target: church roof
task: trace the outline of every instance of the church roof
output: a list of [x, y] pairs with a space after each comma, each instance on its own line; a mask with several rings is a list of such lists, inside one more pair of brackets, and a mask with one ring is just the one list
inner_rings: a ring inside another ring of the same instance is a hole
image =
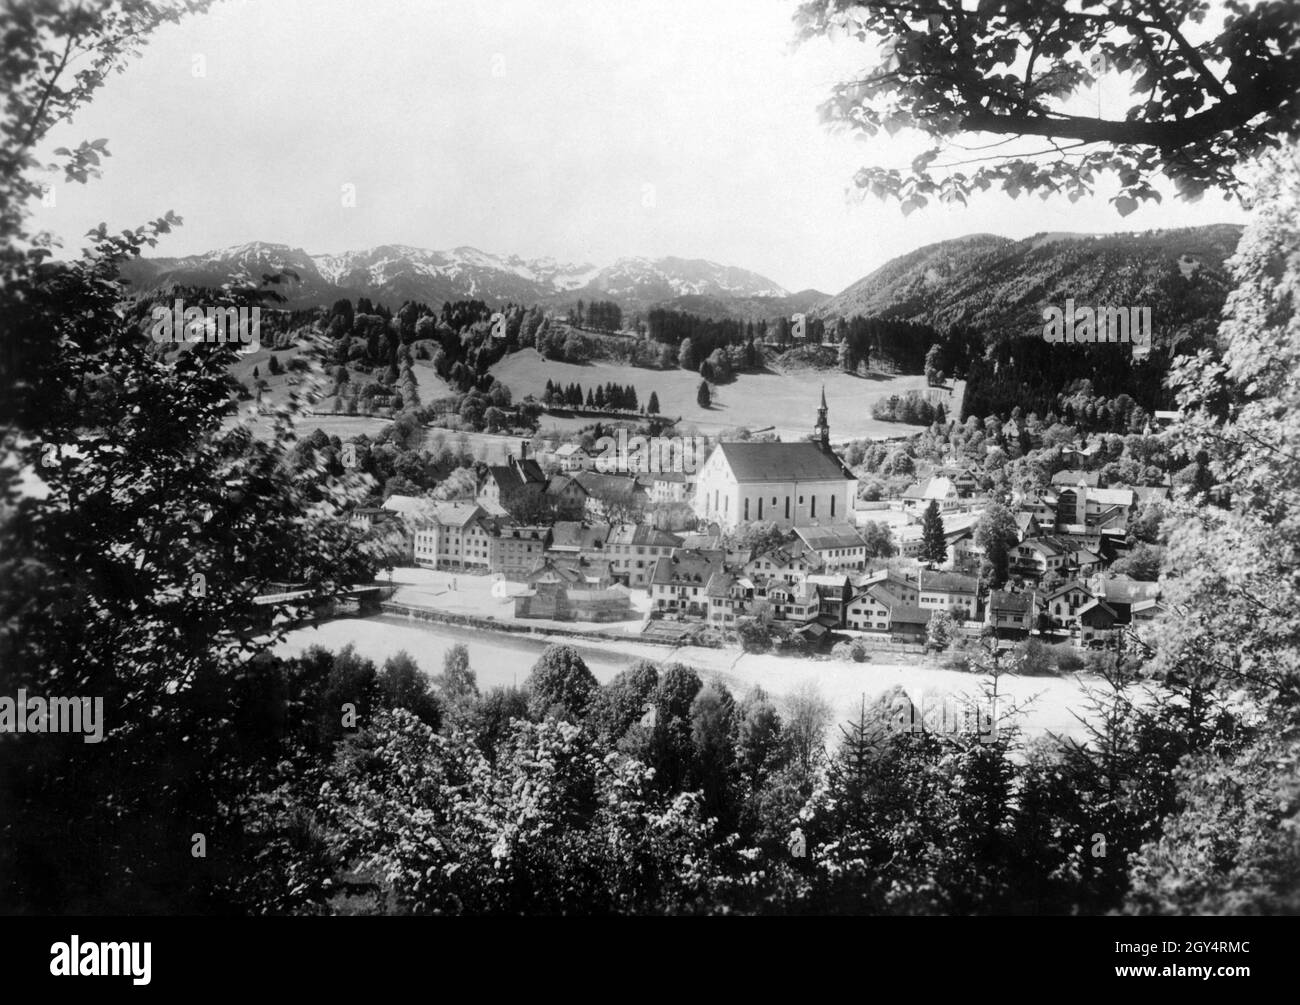
[[846, 472], [838, 458], [811, 442], [776, 443], [758, 442], [730, 442], [719, 444], [720, 449], [737, 482], [840, 481], [850, 480], [854, 477]]

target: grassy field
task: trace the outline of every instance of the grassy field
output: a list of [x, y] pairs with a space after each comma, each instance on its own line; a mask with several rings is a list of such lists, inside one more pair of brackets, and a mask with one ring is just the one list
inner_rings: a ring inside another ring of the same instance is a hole
[[[861, 377], [840, 372], [808, 369], [742, 375], [733, 383], [716, 387], [712, 406], [705, 410], [695, 403], [700, 376], [683, 370], [658, 371], [602, 362], [579, 365], [545, 360], [532, 348], [508, 356], [492, 368], [493, 375], [508, 385], [517, 400], [529, 393], [541, 397], [548, 379], [565, 385], [576, 382], [585, 389], [610, 382], [634, 385], [643, 404], [653, 391], [657, 394], [662, 414], [677, 417], [707, 434], [742, 425], [755, 430], [773, 425], [784, 440], [795, 439], [810, 432], [815, 422], [821, 386], [825, 386], [832, 437], [836, 442], [867, 437], [881, 438], [915, 433], [919, 427], [875, 421], [869, 413], [875, 399], [912, 390], [927, 390], [923, 375]], [[592, 422], [589, 418], [567, 420], [543, 417], [542, 430], [568, 431]], [[944, 400], [946, 410], [959, 410], [963, 386], [959, 381]]]

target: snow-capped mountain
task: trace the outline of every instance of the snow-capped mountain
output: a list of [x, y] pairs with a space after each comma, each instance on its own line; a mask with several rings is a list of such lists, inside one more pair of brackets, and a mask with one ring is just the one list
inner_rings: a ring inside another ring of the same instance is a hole
[[561, 303], [581, 299], [613, 299], [626, 309], [638, 309], [686, 296], [720, 299], [781, 298], [788, 295], [778, 284], [752, 272], [703, 260], [623, 258], [608, 266], [496, 255], [465, 246], [441, 252], [394, 244], [336, 254], [313, 254], [286, 245], [257, 242], [180, 258], [143, 259], [130, 264], [123, 272], [142, 293], [175, 286], [215, 287], [227, 282], [258, 282], [262, 276], [287, 269], [297, 273], [300, 281], [279, 287], [293, 307], [327, 303], [336, 298], [365, 296], [395, 308], [408, 299], [433, 304], [474, 297], [491, 303]]

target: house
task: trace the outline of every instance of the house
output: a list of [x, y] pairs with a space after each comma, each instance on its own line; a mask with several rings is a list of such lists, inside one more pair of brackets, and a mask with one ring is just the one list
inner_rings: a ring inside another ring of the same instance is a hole
[[693, 476], [685, 472], [662, 471], [649, 473], [650, 486], [649, 490], [650, 502], [657, 504], [686, 503], [690, 497], [693, 486]]
[[819, 555], [797, 537], [778, 546], [756, 555], [743, 565], [744, 572], [756, 581], [765, 583], [774, 582], [794, 583], [803, 579], [808, 575], [822, 570], [823, 563]]
[[805, 580], [806, 584], [815, 590], [818, 597], [818, 618], [828, 627], [840, 627], [844, 625], [846, 609], [855, 591], [851, 578], [842, 572], [809, 575]]
[[866, 565], [866, 542], [855, 528], [847, 523], [829, 526], [795, 527], [794, 535], [821, 560], [822, 567], [828, 570], [841, 569], [862, 570]]
[[511, 580], [522, 580], [544, 556], [551, 542], [551, 531], [549, 527], [524, 525], [500, 524], [489, 540], [489, 551], [488, 565], [491, 572], [498, 573]]
[[1054, 486], [1069, 487], [1073, 488], [1081, 484], [1091, 488], [1102, 487], [1100, 471], [1087, 471], [1079, 469], [1066, 469], [1057, 472], [1051, 477], [1051, 482]]
[[919, 570], [917, 588], [919, 607], [925, 610], [947, 610], [960, 620], [974, 620], [978, 613], [978, 578], [956, 573]]
[[436, 503], [429, 497], [418, 497], [394, 494], [383, 502], [381, 509], [387, 516], [371, 517], [370, 522], [372, 528], [382, 523], [387, 527], [395, 529], [400, 535], [401, 556], [404, 561], [419, 565], [416, 555], [418, 547], [417, 534], [421, 529], [428, 529]]
[[803, 624], [814, 620], [820, 612], [820, 599], [816, 588], [807, 582], [777, 584], [768, 589], [766, 598], [771, 607], [775, 620], [794, 622]]
[[878, 586], [897, 602], [919, 607], [919, 587], [916, 581], [892, 569], [882, 569], [859, 578], [857, 585], [860, 590]]
[[957, 488], [952, 479], [940, 476], [931, 478], [923, 487], [919, 482], [912, 485], [902, 495], [905, 509], [913, 511], [925, 511], [931, 501], [937, 502], [941, 511], [949, 511], [962, 506], [962, 499]]
[[724, 442], [715, 447], [699, 471], [693, 506], [698, 516], [729, 530], [750, 521], [771, 521], [783, 527], [794, 527], [846, 523], [852, 520], [857, 480], [830, 447], [824, 392], [814, 432], [815, 440], [790, 443], [768, 442]]
[[649, 589], [652, 608], [659, 611], [706, 617], [708, 611], [707, 587], [712, 577], [723, 571], [723, 554], [718, 551], [690, 551], [679, 549], [670, 556], [657, 558], [652, 572]]
[[548, 480], [535, 460], [510, 456], [505, 464], [489, 466], [479, 486], [476, 499], [481, 505], [494, 511], [523, 515], [537, 507], [544, 493]]
[[682, 537], [649, 525], [627, 523], [612, 527], [605, 544], [605, 551], [614, 567], [617, 576], [630, 587], [643, 588], [648, 585], [655, 562], [660, 558], [670, 556], [674, 550], [681, 547], [683, 543]]
[[745, 614], [754, 600], [755, 591], [753, 582], [746, 577], [723, 571], [715, 574], [710, 578], [705, 591], [708, 598], [708, 622], [722, 628], [734, 628], [738, 618]]
[[495, 528], [482, 507], [470, 502], [440, 502], [432, 505], [428, 516], [414, 532], [414, 563], [420, 567], [489, 571], [491, 542], [495, 534]]
[[584, 512], [589, 519], [600, 520], [606, 519], [625, 520], [640, 514], [649, 502], [649, 493], [637, 477], [631, 475], [609, 474], [596, 471], [581, 471], [572, 476], [586, 493]]
[[844, 624], [848, 629], [885, 633], [900, 641], [918, 641], [924, 639], [928, 622], [932, 612], [921, 608], [914, 602], [905, 602], [887, 588], [885, 582], [881, 581], [858, 591], [845, 606]]
[[980, 484], [977, 474], [970, 468], [966, 468], [951, 476], [951, 480], [958, 493], [959, 497], [966, 499], [978, 492]]
[[1028, 634], [1032, 625], [1034, 613], [1033, 594], [995, 590], [990, 593], [986, 608], [985, 624], [993, 628], [999, 638], [1012, 637], [1020, 637]]
[[1015, 547], [1010, 556], [1013, 571], [1019, 574], [1041, 579], [1055, 573], [1059, 573], [1069, 565], [1072, 549], [1068, 542], [1054, 536], [1045, 536], [1024, 541]]
[[1111, 576], [1101, 573], [1091, 579], [1088, 585], [1094, 596], [1104, 601], [1115, 615], [1118, 624], [1125, 625], [1130, 623], [1133, 606], [1138, 602], [1159, 600], [1160, 586], [1157, 582], [1133, 579], [1127, 576]]
[[1085, 584], [1076, 579], [1071, 579], [1051, 590], [1039, 595], [1038, 600], [1043, 612], [1057, 624], [1065, 626], [1072, 624], [1080, 609], [1095, 598]]
[[1078, 644], [1082, 647], [1108, 646], [1113, 644], [1120, 621], [1117, 611], [1104, 600], [1095, 599], [1081, 606], [1078, 612], [1079, 631]]
[[1076, 486], [1061, 488], [1058, 494], [1056, 521], [1057, 526], [1094, 527], [1105, 512], [1105, 523], [1114, 523], [1117, 513], [1125, 523], [1134, 506], [1134, 496], [1131, 489], [1123, 488], [1110, 489], [1089, 487], [1082, 479]]
[[579, 519], [585, 511], [588, 495], [585, 489], [575, 478], [565, 474], [555, 474], [548, 480], [544, 490], [544, 497], [547, 509], [554, 513], [558, 519], [569, 520]]
[[600, 560], [607, 556], [606, 544], [611, 532], [610, 526], [602, 523], [591, 524], [580, 521], [558, 521], [551, 527], [551, 540], [546, 553], [551, 557], [585, 558], [589, 560]]
[[594, 469], [594, 459], [581, 445], [573, 443], [564, 443], [554, 453], [554, 457], [561, 471], [569, 472]]
[[1035, 511], [1021, 508], [1014, 515], [1019, 540], [1023, 541], [1041, 536], [1043, 532], [1042, 526]]

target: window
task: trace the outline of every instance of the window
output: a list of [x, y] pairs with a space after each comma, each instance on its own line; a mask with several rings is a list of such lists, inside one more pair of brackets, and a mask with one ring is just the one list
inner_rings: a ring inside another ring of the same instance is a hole
[[763, 516], [763, 501], [761, 497], [758, 500], [758, 507], [757, 511], [758, 515], [758, 519], [762, 520]]
[[816, 517], [816, 498], [814, 494], [810, 499], [810, 516], [814, 518]]
[[744, 518], [747, 522], [750, 519], [749, 514], [749, 500], [747, 497], [744, 502]]
[[833, 494], [830, 499], [830, 514], [833, 518], [835, 515], [835, 497]]
[[786, 495], [785, 500], [785, 518], [788, 519], [790, 518], [790, 497]]

